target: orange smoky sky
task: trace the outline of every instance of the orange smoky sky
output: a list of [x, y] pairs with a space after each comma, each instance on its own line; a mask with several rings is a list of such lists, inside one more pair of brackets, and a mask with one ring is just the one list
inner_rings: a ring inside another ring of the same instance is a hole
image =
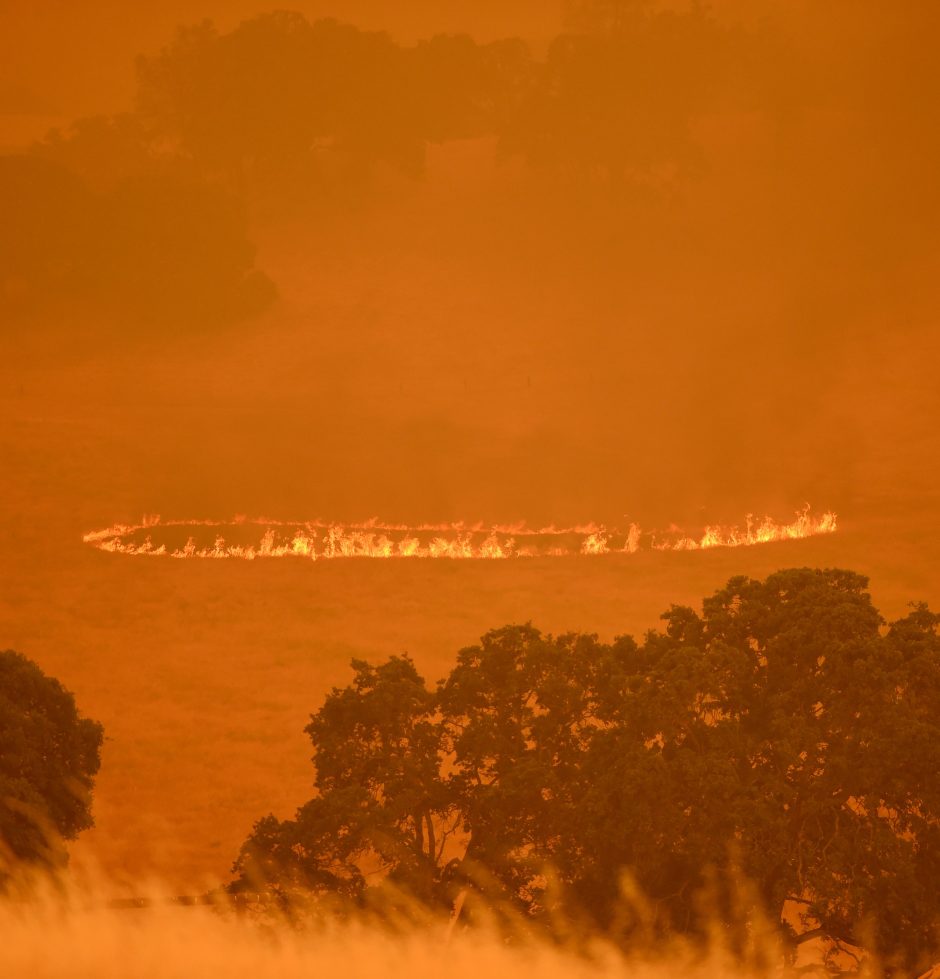
[[[432, 680], [457, 649], [494, 625], [532, 620], [542, 629], [641, 633], [672, 602], [696, 603], [734, 574], [761, 574], [789, 565], [843, 566], [871, 575], [878, 606], [894, 615], [910, 600], [940, 598], [938, 389], [940, 77], [936, 54], [940, 7], [930, 2], [590, 2], [309, 0], [277, 14], [260, 2], [5, 2], [0, 11], [0, 580], [0, 648], [18, 648], [64, 682], [108, 733], [96, 802], [97, 827], [76, 848], [118, 873], [158, 872], [185, 887], [223, 878], [253, 819], [272, 809], [282, 816], [309, 794], [309, 747], [300, 732], [325, 691], [348, 680], [348, 661], [410, 650]], [[520, 562], [142, 561], [85, 545], [83, 534], [117, 524], [142, 529], [144, 513], [179, 521], [363, 524], [630, 528], [699, 541], [707, 528], [790, 521], [806, 506], [838, 515], [838, 532], [743, 547], [601, 555]]]

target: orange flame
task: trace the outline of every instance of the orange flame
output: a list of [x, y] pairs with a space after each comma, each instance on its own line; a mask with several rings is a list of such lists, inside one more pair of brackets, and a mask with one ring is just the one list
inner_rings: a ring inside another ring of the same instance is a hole
[[[503, 559], [522, 557], [619, 554], [632, 554], [644, 548], [665, 551], [685, 551], [724, 547], [737, 547], [800, 539], [837, 531], [837, 515], [830, 511], [814, 517], [808, 504], [788, 523], [779, 523], [769, 517], [758, 520], [748, 514], [744, 527], [707, 525], [700, 537], [682, 536], [674, 527], [665, 540], [660, 533], [645, 533], [634, 522], [624, 531], [592, 524], [561, 528], [552, 526], [529, 530], [524, 523], [509, 525], [424, 524], [416, 526], [384, 524], [375, 519], [351, 525], [318, 521], [291, 522], [239, 516], [229, 521], [197, 520], [163, 520], [157, 515], [146, 515], [138, 525], [118, 525], [84, 534], [83, 541], [104, 552], [135, 556], [171, 557], [177, 559], [243, 559], [297, 557], [312, 560], [349, 557], [394, 558]], [[193, 532], [198, 527], [215, 535], [212, 543], [199, 544]], [[259, 540], [246, 539], [256, 528], [264, 528]], [[228, 541], [225, 534], [246, 540]], [[156, 533], [164, 539], [155, 544], [153, 538]]]

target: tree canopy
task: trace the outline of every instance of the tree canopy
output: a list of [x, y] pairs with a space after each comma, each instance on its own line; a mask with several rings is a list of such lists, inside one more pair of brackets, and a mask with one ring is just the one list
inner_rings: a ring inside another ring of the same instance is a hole
[[[933, 9], [903, 10], [865, 0], [863, 17], [824, 4], [797, 15], [778, 3], [761, 18], [696, 4], [664, 4], [639, 0], [570, 0], [561, 32], [535, 54], [520, 37], [480, 42], [466, 34], [437, 34], [413, 43], [330, 19], [312, 20], [289, 10], [262, 13], [223, 31], [208, 21], [180, 28], [161, 50], [137, 58], [135, 101], [119, 114], [79, 119], [30, 148], [30, 155], [68, 170], [65, 176], [35, 168], [22, 205], [22, 160], [0, 167], [0, 202], [15, 218], [0, 225], [0, 309], [17, 316], [91, 306], [89, 321], [141, 319], [194, 327], [258, 314], [273, 298], [273, 286], [255, 266], [251, 238], [263, 228], [287, 229], [301, 216], [328, 241], [336, 214], [352, 218], [369, 202], [401, 200], [404, 180], [425, 175], [431, 145], [460, 140], [485, 139], [494, 161], [517, 157], [530, 166], [507, 168], [487, 193], [498, 218], [524, 229], [532, 219], [573, 220], [580, 234], [603, 235], [639, 256], [663, 233], [673, 237], [667, 253], [671, 279], [683, 241], [707, 252], [709, 236], [770, 261], [788, 260], [815, 285], [820, 262], [831, 265], [827, 283], [837, 282], [846, 261], [882, 270], [932, 252], [933, 177], [939, 153], [931, 113], [938, 91], [932, 67]], [[477, 188], [479, 173], [464, 166], [459, 152], [440, 154], [442, 178]], [[879, 44], [862, 43], [854, 27], [864, 22]]]
[[179, 30], [174, 41], [156, 56], [138, 58], [138, 113], [155, 135], [167, 140], [208, 172], [263, 179], [299, 163], [314, 180], [328, 159], [356, 173], [383, 162], [411, 174], [422, 170], [426, 142], [492, 133], [498, 116], [528, 62], [526, 47], [519, 40], [479, 44], [467, 35], [437, 35], [414, 46], [401, 46], [385, 33], [365, 31], [329, 18], [310, 22], [300, 13], [277, 11], [246, 20], [229, 33], [219, 33], [210, 22]]
[[940, 855], [940, 618], [922, 605], [888, 626], [871, 603], [865, 578], [848, 570], [783, 570], [762, 581], [739, 576], [704, 601], [701, 611], [673, 605], [640, 644], [625, 635], [607, 644], [591, 634], [544, 635], [530, 625], [499, 628], [459, 653], [452, 672], [431, 691], [406, 655], [376, 666], [356, 661], [354, 683], [331, 693], [306, 729], [315, 747], [316, 796], [288, 821], [269, 816], [257, 824], [237, 860], [235, 890], [274, 894], [288, 901], [293, 888], [363, 898], [366, 871], [381, 871], [422, 900], [446, 903], [467, 886], [492, 901], [509, 902], [529, 919], [549, 921], [558, 910], [629, 941], [637, 922], [623, 912], [625, 873], [646, 897], [653, 932], [704, 936], [719, 918], [733, 943], [743, 880], [749, 883], [788, 948], [821, 936], [830, 952], [861, 945], [908, 967], [928, 961], [938, 950]]
[[0, 651], [0, 880], [15, 862], [55, 866], [65, 859], [61, 841], [70, 840], [93, 825], [91, 810], [93, 780], [99, 768], [103, 728], [99, 723], [79, 714], [73, 696], [56, 679], [46, 676], [36, 664], [14, 650]]

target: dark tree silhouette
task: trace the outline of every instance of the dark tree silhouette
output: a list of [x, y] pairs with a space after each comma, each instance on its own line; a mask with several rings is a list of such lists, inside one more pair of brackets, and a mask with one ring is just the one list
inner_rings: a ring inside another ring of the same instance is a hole
[[776, 573], [763, 582], [738, 577], [704, 603], [702, 616], [684, 607], [666, 612], [666, 633], [650, 633], [601, 715], [604, 723], [586, 759], [582, 806], [594, 815], [584, 823], [582, 862], [568, 870], [588, 904], [605, 914], [616, 887], [616, 868], [629, 867], [670, 925], [685, 930], [695, 921], [697, 893], [713, 870], [725, 871], [724, 900], [730, 901], [738, 872], [757, 886], [764, 906], [794, 944], [807, 935], [824, 935], [834, 944], [871, 944], [885, 957], [926, 955], [935, 945], [940, 902], [934, 883], [940, 873], [940, 788], [934, 775], [940, 770], [940, 643], [935, 630], [940, 619], [921, 605], [883, 634], [863, 577], [849, 572], [800, 569]]
[[[32, 146], [31, 154], [58, 164], [77, 176], [88, 186], [96, 191], [107, 191], [123, 181], [144, 176], [183, 175], [185, 168], [179, 155], [158, 149], [153, 134], [144, 125], [140, 116], [133, 113], [123, 113], [118, 115], [81, 117], [66, 127], [52, 129], [43, 139]], [[195, 171], [190, 166], [188, 175], [195, 179]]]
[[[641, 645], [624, 636], [607, 645], [591, 635], [544, 636], [530, 625], [497, 629], [458, 654], [456, 666], [432, 695], [406, 657], [375, 667], [356, 661], [353, 686], [333, 692], [307, 728], [316, 748], [318, 795], [291, 820], [259, 822], [236, 865], [240, 888], [279, 890], [284, 881], [327, 890], [363, 889], [357, 868], [378, 866], [422, 899], [448, 900], [457, 886], [496, 887], [485, 895], [548, 922], [556, 910], [629, 940], [632, 920], [624, 914], [623, 875], [628, 873], [648, 901], [645, 928], [705, 938], [717, 914], [732, 947], [746, 948], [751, 925], [742, 900], [763, 908], [791, 952], [810, 938], [822, 938], [830, 956], [849, 946], [864, 946], [907, 968], [925, 964], [938, 950], [940, 855], [940, 618], [921, 605], [887, 628], [871, 602], [865, 577], [845, 570], [790, 569], [759, 581], [739, 576], [703, 602], [702, 613], [676, 606], [664, 614], [665, 631], [650, 631]], [[439, 841], [457, 825], [460, 844], [446, 853]], [[560, 886], [549, 888], [548, 867]]]
[[454, 769], [447, 780], [461, 811], [467, 836], [465, 858], [470, 874], [499, 882], [510, 899], [532, 907], [540, 903], [545, 864], [568, 865], [576, 861], [575, 854], [562, 855], [576, 842], [570, 824], [578, 806], [582, 768], [595, 727], [597, 680], [610, 670], [610, 651], [593, 636], [544, 637], [528, 624], [488, 632], [479, 645], [460, 650], [456, 666], [440, 687], [438, 702]]
[[298, 886], [356, 896], [364, 884], [360, 864], [385, 871], [389, 878], [423, 899], [430, 900], [441, 877], [446, 842], [453, 831], [453, 804], [440, 773], [440, 726], [433, 720], [434, 699], [408, 657], [393, 657], [378, 667], [354, 660], [355, 680], [349, 688], [333, 690], [306, 729], [315, 747], [317, 796], [299, 810], [294, 820], [279, 822], [271, 815], [258, 822], [235, 863], [240, 890], [271, 887], [282, 898]]
[[45, 675], [37, 665], [15, 651], [0, 651], [0, 880], [19, 862], [55, 867], [65, 862], [63, 841], [70, 840], [93, 825], [91, 810], [93, 779], [99, 768], [99, 752], [103, 737], [102, 725], [79, 714], [72, 695], [58, 681]]
[[521, 154], [534, 165], [618, 183], [628, 177], [644, 181], [662, 179], [674, 173], [699, 169], [702, 155], [691, 124], [715, 99], [723, 77], [735, 62], [725, 31], [700, 7], [681, 13], [646, 13], [636, 4], [615, 10], [611, 30], [572, 31], [555, 37], [544, 63], [534, 69], [532, 82], [501, 134], [501, 151], [506, 155]]
[[480, 45], [467, 35], [437, 35], [405, 52], [413, 85], [411, 109], [415, 116], [415, 125], [422, 138], [433, 143], [495, 134], [519, 98], [530, 78], [532, 67], [527, 46], [520, 39], [509, 39]]
[[528, 54], [520, 40], [480, 45], [467, 36], [437, 36], [412, 48], [397, 44], [385, 33], [364, 31], [328, 18], [310, 23], [302, 14], [280, 11], [247, 20], [229, 33], [221, 34], [208, 22], [178, 31], [175, 41], [155, 57], [138, 59], [138, 115], [156, 133], [209, 174], [223, 177], [237, 186], [272, 180], [302, 167], [309, 182], [339, 172], [346, 179], [359, 179], [381, 162], [413, 175], [421, 171], [427, 142], [491, 133], [528, 67]]
[[653, 5], [650, 0], [564, 0], [563, 7], [565, 26], [573, 32], [614, 33], [622, 29], [633, 19]]

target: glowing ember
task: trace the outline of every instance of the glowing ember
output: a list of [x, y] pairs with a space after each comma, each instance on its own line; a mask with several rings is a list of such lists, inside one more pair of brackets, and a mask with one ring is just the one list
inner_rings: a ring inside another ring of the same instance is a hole
[[[642, 549], [682, 551], [745, 546], [800, 539], [836, 532], [838, 518], [831, 510], [815, 517], [807, 504], [790, 523], [778, 523], [769, 517], [758, 520], [749, 515], [744, 526], [707, 526], [699, 537], [684, 536], [676, 527], [667, 532], [646, 533], [635, 523], [624, 530], [597, 525], [532, 529], [523, 524], [493, 526], [454, 524], [410, 526], [380, 523], [374, 520], [353, 525], [317, 521], [293, 522], [239, 517], [230, 521], [192, 520], [161, 520], [159, 516], [147, 516], [137, 525], [118, 525], [85, 534], [82, 540], [100, 550], [124, 555], [164, 557], [179, 559], [253, 559], [295, 557], [313, 560], [350, 557], [397, 558], [499, 559], [635, 553]], [[197, 543], [197, 535], [212, 539], [212, 543]]]

